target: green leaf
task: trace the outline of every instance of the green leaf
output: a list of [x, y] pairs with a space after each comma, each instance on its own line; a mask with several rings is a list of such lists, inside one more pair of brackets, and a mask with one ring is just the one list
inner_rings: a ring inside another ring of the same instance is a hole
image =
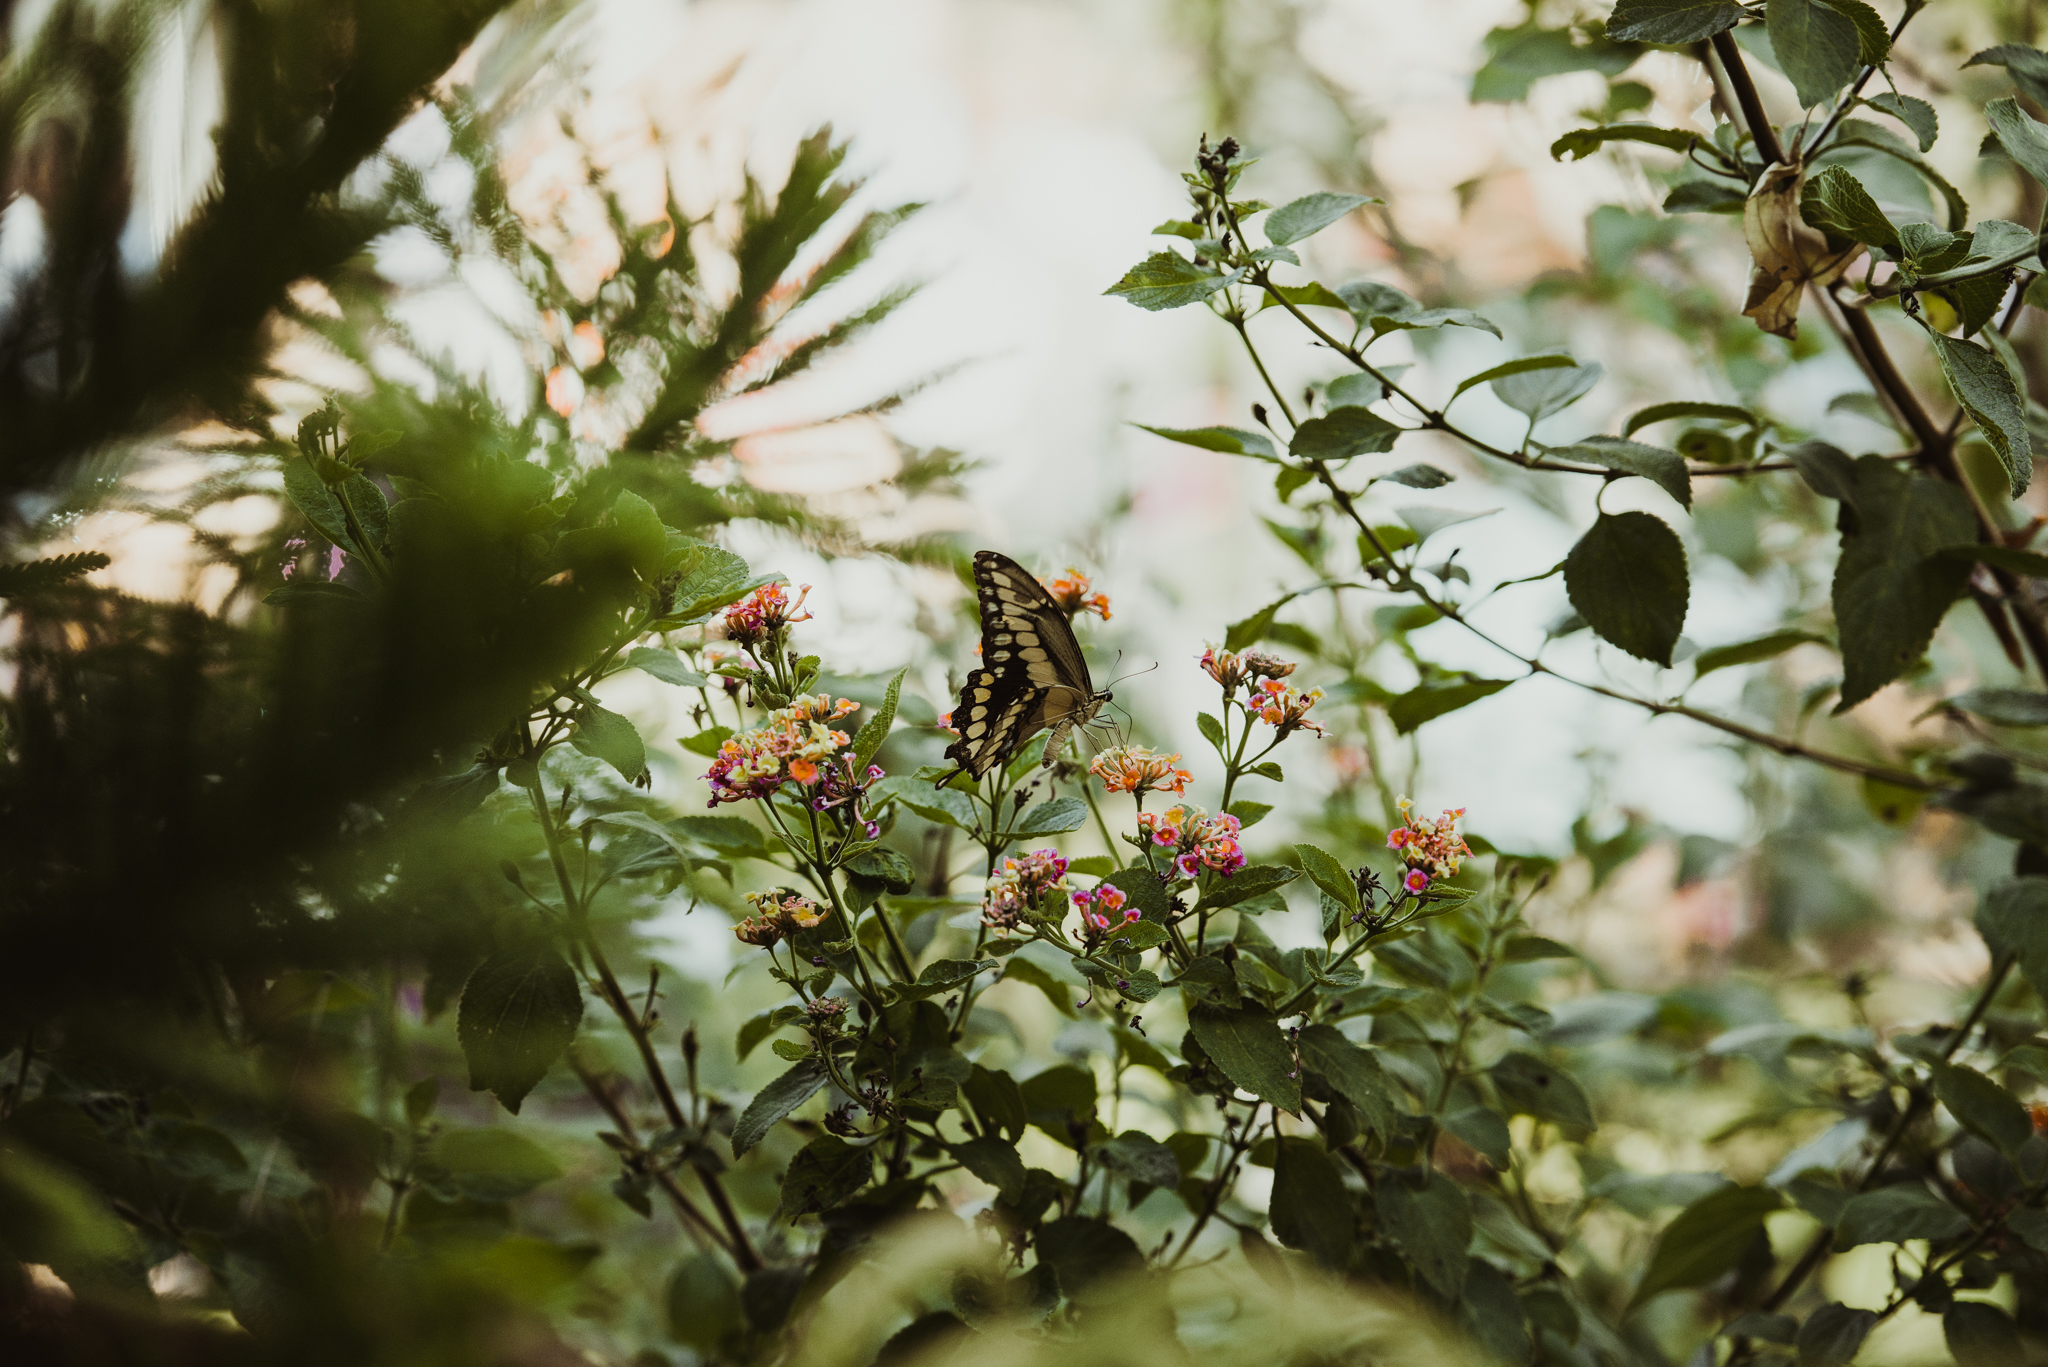
[[1036, 988], [1050, 1001], [1061, 1014], [1071, 1018], [1078, 1016], [1074, 1001], [1074, 990], [1054, 977], [1040, 965], [1020, 955], [1013, 955], [1005, 962], [1002, 981], [1014, 981]]
[[637, 730], [626, 717], [586, 701], [575, 712], [576, 729], [571, 741], [578, 750], [608, 763], [630, 782], [637, 782], [647, 769], [644, 746]]
[[1010, 833], [1018, 839], [1059, 834], [1079, 829], [1088, 819], [1088, 809], [1081, 799], [1062, 796], [1028, 809]]
[[1987, 1302], [1956, 1300], [1943, 1315], [1943, 1329], [1946, 1344], [1955, 1362], [1973, 1367], [2024, 1367], [2027, 1357], [2014, 1320], [2001, 1307]]
[[1796, 1340], [1799, 1367], [1848, 1367], [1857, 1356], [1864, 1340], [1878, 1321], [1878, 1315], [1871, 1310], [1853, 1309], [1838, 1303], [1829, 1303], [1814, 1311], [1801, 1327]]
[[915, 885], [916, 877], [914, 869], [907, 859], [896, 851], [884, 848], [868, 848], [854, 855], [844, 865], [847, 872], [857, 881], [880, 885], [879, 890], [900, 894], [909, 892]]
[[1785, 75], [1793, 82], [1800, 106], [1808, 109], [1830, 100], [1854, 78], [1862, 61], [1863, 41], [1855, 19], [1821, 0], [1767, 0], [1766, 22], [1772, 48]]
[[582, 1017], [582, 993], [575, 973], [552, 945], [540, 944], [492, 953], [472, 972], [463, 990], [458, 1016], [458, 1039], [468, 1065], [471, 1090], [490, 1090], [507, 1109], [517, 1115], [522, 1101], [573, 1039]]
[[1005, 1071], [988, 1069], [976, 1064], [960, 1090], [961, 1094], [972, 1107], [987, 1132], [1003, 1134], [1013, 1143], [1022, 1137], [1030, 1122], [1018, 1083]]
[[713, 1361], [720, 1344], [744, 1331], [746, 1323], [738, 1286], [720, 1256], [706, 1251], [688, 1254], [673, 1273], [667, 1286], [666, 1309], [670, 1336]]
[[1471, 92], [1473, 102], [1512, 102], [1524, 99], [1535, 80], [1551, 75], [1590, 70], [1612, 76], [1626, 69], [1636, 58], [1638, 49], [1600, 36], [1583, 43], [1574, 42], [1570, 29], [1545, 29], [1529, 23], [1518, 27], [1494, 29], [1485, 39], [1490, 58], [1474, 75]]
[[1661, 206], [1667, 214], [1692, 213], [1715, 213], [1740, 214], [1747, 199], [1741, 187], [1731, 182], [1698, 178], [1678, 182], [1665, 197]]
[[452, 1189], [467, 1199], [479, 1201], [504, 1201], [513, 1199], [563, 1175], [563, 1169], [542, 1147], [510, 1128], [448, 1129], [437, 1136], [428, 1150], [425, 1166], [433, 1184]]
[[783, 1006], [761, 1012], [744, 1022], [737, 1033], [735, 1046], [737, 1060], [743, 1062], [759, 1044], [775, 1032], [801, 1017], [802, 1009], [794, 1006]]
[[1881, 1243], [1901, 1243], [1916, 1239], [1950, 1239], [1971, 1227], [1968, 1217], [1916, 1181], [1860, 1193], [1847, 1202], [1837, 1224], [1834, 1247], [1837, 1252], [1864, 1244]]
[[1374, 1202], [1383, 1229], [1400, 1245], [1419, 1275], [1446, 1300], [1454, 1302], [1465, 1283], [1473, 1227], [1470, 1201], [1464, 1191], [1441, 1171], [1431, 1171], [1425, 1187], [1415, 1190], [1405, 1175], [1388, 1171], [1374, 1189]]
[[1628, 1305], [1631, 1310], [1666, 1290], [1706, 1285], [1733, 1267], [1764, 1223], [1765, 1217], [1781, 1208], [1784, 1200], [1777, 1191], [1764, 1187], [1727, 1186], [1694, 1201], [1662, 1231], [1650, 1258], [1649, 1267]]
[[869, 767], [886, 739], [895, 719], [902, 682], [908, 671], [906, 666], [891, 680], [881, 704], [856, 735], [853, 744], [856, 771], [862, 773]]
[[409, 1123], [417, 1128], [428, 1120], [436, 1109], [439, 1097], [439, 1077], [430, 1075], [406, 1090], [404, 1097], [404, 1109]]
[[1976, 519], [1966, 493], [1950, 483], [1900, 470], [1879, 456], [1865, 456], [1854, 463], [1857, 533], [1844, 535], [1833, 587], [1833, 601], [1844, 661], [1844, 679], [1837, 714], [1860, 703], [1915, 664], [1947, 610], [1967, 585], [1968, 567], [1937, 554], [1945, 547], [1973, 539]]
[[1357, 281], [1341, 287], [1335, 292], [1347, 305], [1358, 324], [1370, 327], [1376, 338], [1392, 330], [1426, 330], [1448, 325], [1472, 327], [1500, 336], [1498, 327], [1468, 309], [1425, 309], [1419, 302], [1396, 287], [1375, 281]]
[[1301, 1063], [1321, 1074], [1331, 1087], [1348, 1101], [1366, 1127], [1385, 1138], [1392, 1135], [1400, 1113], [1394, 1086], [1374, 1054], [1349, 1040], [1334, 1025], [1314, 1024], [1302, 1028], [1298, 1040]]
[[1999, 1084], [1972, 1069], [1948, 1063], [1929, 1064], [1934, 1094], [1965, 1128], [2012, 1157], [2034, 1133], [2027, 1109]]
[[1631, 654], [1668, 668], [1688, 611], [1689, 581], [1684, 549], [1674, 531], [1650, 513], [1631, 511], [1618, 514], [1603, 514], [1571, 550], [1564, 565], [1569, 602], [1599, 636]]
[[1799, 629], [1788, 629], [1743, 642], [1701, 651], [1693, 660], [1696, 678], [1724, 668], [1754, 663], [1773, 658], [1805, 643], [1831, 644], [1825, 636]]
[[950, 1146], [948, 1151], [968, 1172], [997, 1189], [1005, 1200], [1014, 1201], [1022, 1194], [1026, 1179], [1024, 1165], [1014, 1145], [991, 1134]]
[[1359, 910], [1358, 890], [1350, 874], [1334, 856], [1312, 844], [1295, 844], [1293, 848], [1304, 870], [1325, 895], [1340, 903], [1348, 913]]
[[1968, 341], [1950, 338], [1930, 330], [1929, 334], [1950, 387], [1998, 455], [2008, 475], [2012, 496], [2018, 499], [2029, 486], [2032, 469], [2031, 443], [2026, 422], [2026, 405], [2007, 369], [1991, 351]]
[[1269, 213], [1264, 224], [1265, 235], [1274, 245], [1286, 245], [1302, 240], [1322, 230], [1362, 205], [1384, 203], [1381, 199], [1353, 194], [1323, 191], [1301, 197]]
[[670, 536], [664, 562], [667, 572], [678, 576], [672, 599], [674, 605], [665, 620], [686, 624], [709, 616], [734, 602], [754, 588], [781, 576], [771, 576], [758, 580], [751, 580], [745, 559], [716, 545], [691, 538]]
[[1624, 423], [1623, 436], [1628, 437], [1645, 427], [1673, 418], [1697, 418], [1720, 422], [1739, 423], [1754, 428], [1761, 427], [1761, 421], [1747, 409], [1735, 406], [1708, 402], [1677, 401], [1655, 404], [1637, 411]]
[[1920, 151], [1924, 153], [1932, 147], [1938, 136], [1938, 117], [1935, 108], [1923, 99], [1889, 92], [1865, 99], [1864, 104], [1898, 119], [1914, 134]]
[[850, 1144], [832, 1135], [823, 1135], [811, 1141], [791, 1162], [782, 1182], [777, 1218], [794, 1220], [804, 1214], [818, 1213], [839, 1205], [866, 1186], [872, 1175], [873, 1157], [871, 1148]]
[[2038, 183], [2048, 185], [2048, 129], [2025, 113], [2014, 98], [2008, 97], [1988, 104], [1984, 112], [1993, 134], [2008, 157]]
[[1275, 461], [1280, 459], [1271, 441], [1265, 434], [1249, 430], [1220, 426], [1195, 429], [1176, 429], [1134, 424], [1144, 430], [1173, 441], [1202, 449]]
[[1676, 451], [1614, 437], [1592, 436], [1566, 447], [1547, 449], [1551, 456], [1598, 465], [1624, 474], [1645, 477], [1660, 486], [1683, 506], [1690, 509], [1692, 500], [1690, 478], [1685, 461]]
[[1889, 56], [1891, 45], [1890, 27], [1879, 13], [1864, 0], [1825, 0], [1830, 7], [1850, 18], [1856, 25], [1859, 41], [1859, 60], [1862, 65], [1874, 67], [1881, 65]]
[[2001, 44], [1976, 53], [1962, 66], [1993, 65], [2004, 67], [2015, 84], [2038, 103], [2048, 104], [2048, 54], [2021, 44]]
[[1911, 145], [1887, 128], [1862, 120], [1850, 119], [1844, 121], [1836, 133], [1835, 147], [1866, 147], [1898, 160], [1910, 167], [1940, 193], [1946, 206], [1949, 231], [1960, 230], [1968, 222], [1968, 205], [1958, 190]]
[[1299, 458], [1321, 460], [1341, 460], [1364, 454], [1382, 453], [1390, 450], [1405, 429], [1364, 408], [1347, 406], [1332, 410], [1323, 416], [1306, 420], [1296, 430], [1289, 444], [1290, 454]]
[[775, 853], [778, 847], [771, 843], [768, 833], [743, 818], [728, 816], [701, 815], [675, 818], [666, 824], [694, 841], [722, 854], [738, 858], [766, 858]]
[[[1276, 891], [1299, 876], [1297, 870], [1281, 866], [1255, 865], [1240, 869], [1236, 874], [1221, 880], [1202, 895], [1200, 906], [1213, 910], [1237, 905], [1252, 898]], [[1232, 803], [1232, 812], [1242, 816], [1241, 809], [1264, 805], [1246, 802]]]
[[927, 820], [969, 831], [975, 828], [977, 816], [973, 803], [967, 794], [951, 788], [935, 788], [928, 783], [908, 776], [895, 776], [881, 781], [870, 791], [876, 799], [890, 798]]
[[1257, 311], [1261, 312], [1268, 308], [1283, 307], [1282, 299], [1298, 307], [1326, 307], [1348, 312], [1350, 308], [1341, 297], [1319, 283], [1311, 282], [1300, 286], [1269, 285]]
[[1401, 735], [1411, 733], [1424, 723], [1490, 696], [1509, 686], [1515, 680], [1491, 680], [1466, 677], [1462, 679], [1426, 682], [1387, 703], [1387, 714]]
[[642, 646], [630, 650], [625, 662], [628, 667], [635, 668], [671, 685], [685, 687], [704, 687], [709, 681], [706, 676], [690, 668], [671, 651]]
[[1044, 1070], [1021, 1082], [1019, 1088], [1031, 1125], [1064, 1145], [1077, 1150], [1085, 1146], [1090, 1129], [1096, 1124], [1097, 1086], [1093, 1073], [1087, 1069], [1070, 1064], [1062, 1064]]
[[1545, 354], [1520, 358], [1502, 363], [1471, 376], [1460, 382], [1453, 392], [1452, 399], [1481, 384], [1535, 370], [1578, 369], [1578, 363], [1569, 356], [1557, 354]]
[[1859, 180], [1845, 168], [1836, 164], [1808, 179], [1802, 187], [1800, 213], [1806, 224], [1836, 237], [1882, 248], [1896, 257], [1904, 255], [1899, 234]]
[[1140, 862], [1107, 875], [1102, 881], [1106, 884], [1117, 888], [1125, 894], [1128, 907], [1136, 907], [1144, 920], [1163, 923], [1169, 911], [1169, 905], [1164, 886], [1159, 878]]
[[1624, 123], [1569, 131], [1556, 139], [1549, 148], [1553, 160], [1584, 159], [1608, 142], [1621, 141], [1646, 143], [1684, 154], [1701, 136], [1693, 132], [1641, 123]]
[[1298, 595], [1288, 594], [1275, 602], [1267, 605], [1246, 618], [1227, 627], [1225, 646], [1229, 651], [1240, 651], [1258, 642], [1272, 626], [1278, 611]]
[[1607, 33], [1614, 39], [1669, 45], [1694, 43], [1734, 27], [1744, 13], [1736, 0], [1618, 0], [1607, 22]]
[[812, 1058], [800, 1062], [758, 1092], [734, 1126], [731, 1136], [734, 1157], [742, 1157], [759, 1143], [777, 1123], [801, 1105], [825, 1085], [829, 1075], [822, 1061]]
[[1201, 1004], [1190, 1011], [1190, 1027], [1198, 1044], [1233, 1084], [1296, 1116], [1301, 1110], [1300, 1085], [1290, 1047], [1276, 1020], [1270, 1014], [1252, 1010], [1231, 1010]]
[[1590, 1134], [1595, 1124], [1589, 1101], [1581, 1086], [1566, 1071], [1523, 1051], [1510, 1051], [1488, 1070], [1488, 1074], [1508, 1113], [1528, 1115], [1558, 1124], [1575, 1139]]
[[712, 726], [691, 736], [679, 738], [678, 743], [687, 751], [709, 758], [717, 755], [725, 741], [731, 738], [735, 733], [731, 728], [723, 726]]
[[975, 977], [979, 972], [996, 969], [1002, 966], [995, 960], [941, 959], [924, 966], [914, 983], [896, 983], [891, 988], [898, 1000], [920, 1000], [948, 993]]
[[1597, 362], [1577, 363], [1566, 357], [1566, 367], [1533, 367], [1489, 380], [1495, 396], [1509, 407], [1536, 421], [1562, 411], [1587, 393], [1605, 372]]
[[1039, 1230], [1035, 1243], [1039, 1259], [1053, 1268], [1061, 1293], [1085, 1306], [1092, 1301], [1118, 1303], [1124, 1291], [1145, 1269], [1145, 1256], [1128, 1234], [1114, 1226], [1089, 1216], [1071, 1215], [1048, 1222]]
[[2048, 694], [2025, 689], [1982, 688], [1969, 690], [1946, 701], [1947, 705], [1983, 718], [1998, 725], [2017, 727], [2035, 727], [2048, 726]]
[[1229, 278], [1212, 267], [1199, 264], [1172, 252], [1158, 252], [1128, 271], [1104, 293], [1119, 296], [1148, 311], [1172, 309], [1199, 302], [1226, 284]]
[[1123, 1175], [1133, 1183], [1168, 1189], [1177, 1188], [1182, 1176], [1178, 1159], [1171, 1148], [1141, 1131], [1129, 1130], [1094, 1147], [1090, 1150], [1106, 1167]]
[[1976, 927], [1994, 954], [2014, 953], [2022, 974], [2039, 995], [2048, 996], [2048, 878], [2029, 874], [1995, 883], [1985, 894], [1975, 918]]
[[1269, 1209], [1274, 1237], [1284, 1246], [1303, 1251], [1324, 1267], [1342, 1269], [1348, 1261], [1356, 1238], [1356, 1222], [1352, 1202], [1333, 1163], [1320, 1144], [1313, 1139], [1289, 1136], [1278, 1139]]
[[1388, 474], [1376, 477], [1377, 481], [1389, 482], [1411, 488], [1426, 489], [1441, 487], [1454, 481], [1456, 477], [1432, 465], [1419, 463], [1400, 468]]

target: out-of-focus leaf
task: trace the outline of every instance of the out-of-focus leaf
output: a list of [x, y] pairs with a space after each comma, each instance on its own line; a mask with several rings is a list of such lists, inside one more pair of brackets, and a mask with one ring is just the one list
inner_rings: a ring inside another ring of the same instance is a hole
[[1363, 1125], [1382, 1136], [1390, 1135], [1399, 1113], [1394, 1085], [1373, 1053], [1353, 1043], [1334, 1027], [1326, 1024], [1304, 1026], [1298, 1040], [1302, 1062], [1319, 1073], [1352, 1105]]
[[1700, 140], [1700, 134], [1686, 130], [1659, 127], [1651, 124], [1625, 123], [1569, 131], [1551, 143], [1550, 153], [1554, 160], [1585, 159], [1609, 141], [1626, 141], [1647, 144], [1682, 153]]
[[449, 1129], [436, 1136], [424, 1160], [434, 1183], [450, 1187], [468, 1199], [482, 1201], [509, 1201], [561, 1176], [564, 1171], [552, 1156], [524, 1135], [508, 1127]]
[[1554, 1122], [1575, 1137], [1583, 1137], [1595, 1128], [1590, 1102], [1581, 1086], [1565, 1070], [1525, 1052], [1511, 1051], [1494, 1064], [1487, 1074], [1508, 1111]]
[[1259, 432], [1229, 427], [1212, 427], [1196, 429], [1175, 429], [1136, 424], [1144, 430], [1172, 441], [1208, 450], [1269, 460], [1278, 460], [1278, 455], [1269, 437]]
[[1797, 629], [1787, 629], [1743, 642], [1701, 651], [1693, 660], [1696, 678], [1724, 668], [1754, 663], [1774, 658], [1802, 644], [1829, 644], [1827, 637], [1813, 632]]
[[1943, 1315], [1943, 1328], [1946, 1344], [1955, 1362], [1973, 1367], [2022, 1367], [2027, 1358], [2016, 1324], [2003, 1308], [1989, 1302], [1956, 1300]]
[[1763, 1225], [1765, 1217], [1783, 1206], [1783, 1197], [1771, 1188], [1729, 1186], [1697, 1199], [1663, 1230], [1650, 1257], [1649, 1266], [1629, 1303], [1632, 1309], [1666, 1290], [1705, 1285], [1731, 1268]]
[[1855, 18], [1824, 0], [1767, 0], [1766, 19], [1772, 47], [1785, 74], [1793, 83], [1801, 106], [1809, 109], [1830, 100], [1855, 77], [1862, 60], [1863, 42]]
[[1948, 1239], [1970, 1228], [1969, 1218], [1916, 1181], [1857, 1194], [1844, 1205], [1836, 1230], [1835, 1247], [1838, 1251], [1869, 1243], [1901, 1243], [1915, 1239]]
[[1440, 1171], [1432, 1171], [1422, 1188], [1416, 1189], [1405, 1175], [1389, 1172], [1375, 1186], [1374, 1201], [1383, 1227], [1406, 1252], [1417, 1273], [1446, 1300], [1455, 1300], [1464, 1284], [1473, 1225], [1469, 1199], [1461, 1187]]
[[1992, 65], [2004, 67], [2015, 84], [2038, 103], [2048, 104], [2048, 53], [2020, 44], [2011, 43], [1997, 45], [1974, 54], [1963, 66]]
[[2008, 97], [1986, 105], [1984, 113], [1999, 144], [2010, 158], [2038, 183], [2048, 185], [2048, 127], [2033, 119], [2020, 108], [2016, 99]]
[[1623, 426], [1623, 436], [1628, 437], [1645, 427], [1673, 418], [1699, 418], [1720, 422], [1739, 423], [1752, 427], [1762, 426], [1760, 420], [1747, 409], [1731, 405], [1693, 401], [1674, 401], [1650, 405], [1633, 413]]
[[1388, 716], [1401, 734], [1408, 734], [1427, 722], [1487, 697], [1509, 686], [1514, 681], [1466, 678], [1426, 682], [1392, 700], [1387, 706]]
[[1799, 1367], [1847, 1367], [1856, 1357], [1865, 1339], [1879, 1319], [1875, 1312], [1831, 1302], [1814, 1311], [1801, 1327], [1796, 1340]]
[[1287, 245], [1304, 239], [1322, 230], [1360, 206], [1385, 202], [1376, 198], [1353, 194], [1323, 191], [1304, 196], [1270, 212], [1264, 222], [1264, 231], [1269, 241], [1277, 245]]
[[867, 1185], [872, 1175], [873, 1155], [869, 1147], [855, 1145], [828, 1134], [812, 1140], [792, 1161], [783, 1179], [777, 1217], [793, 1220], [806, 1213], [818, 1213], [836, 1207]]
[[609, 764], [630, 782], [636, 782], [647, 770], [644, 745], [637, 730], [628, 718], [587, 701], [576, 710], [576, 730], [572, 738], [577, 749]]
[[1278, 1140], [1270, 1205], [1270, 1217], [1275, 1238], [1283, 1245], [1306, 1252], [1321, 1266], [1341, 1269], [1347, 1264], [1355, 1239], [1355, 1218], [1352, 1203], [1335, 1166], [1320, 1144], [1310, 1138], [1286, 1136]]
[[1926, 647], [1941, 619], [1967, 584], [1968, 568], [1938, 554], [1945, 547], [1973, 539], [1977, 521], [1966, 494], [1950, 483], [1901, 470], [1879, 456], [1867, 456], [1854, 463], [1857, 532], [1845, 535], [1833, 585], [1833, 600], [1844, 662], [1844, 677], [1837, 713], [1857, 705], [1912, 666]]
[[1660, 486], [1684, 507], [1690, 508], [1692, 501], [1690, 478], [1684, 459], [1675, 451], [1621, 438], [1594, 435], [1569, 446], [1549, 448], [1549, 455], [1562, 459], [1598, 465], [1622, 474], [1641, 476]]
[[2000, 688], [1980, 688], [1967, 691], [1948, 700], [1946, 705], [1972, 714], [1998, 725], [2014, 727], [2035, 727], [2048, 726], [2048, 694], [2031, 690]]
[[1929, 1065], [1935, 1095], [1961, 1125], [2011, 1157], [2034, 1133], [2027, 1109], [1999, 1084], [1971, 1068], [1939, 1061]]
[[471, 1090], [490, 1090], [515, 1115], [527, 1094], [572, 1041], [582, 1016], [582, 991], [573, 970], [553, 946], [539, 944], [490, 954], [474, 971], [464, 988], [458, 1014], [458, 1038], [469, 1067]]
[[1489, 368], [1460, 381], [1452, 395], [1453, 399], [1478, 385], [1535, 370], [1580, 369], [1578, 363], [1568, 355], [1544, 354], [1515, 359]]
[[[1567, 366], [1532, 366], [1496, 376], [1488, 380], [1497, 399], [1536, 422], [1562, 411], [1590, 391], [1605, 372], [1597, 362], [1575, 363], [1566, 357]], [[1524, 360], [1533, 361], [1541, 358], [1531, 357]]]

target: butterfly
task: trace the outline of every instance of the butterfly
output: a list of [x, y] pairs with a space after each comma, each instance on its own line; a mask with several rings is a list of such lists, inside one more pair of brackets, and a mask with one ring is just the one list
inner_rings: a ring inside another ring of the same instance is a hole
[[1046, 744], [1044, 765], [1051, 766], [1071, 729], [1088, 724], [1112, 698], [1110, 691], [1095, 692], [1086, 663], [1064, 611], [1031, 574], [1003, 554], [984, 549], [974, 555], [973, 572], [982, 623], [982, 666], [969, 675], [951, 718], [960, 735], [944, 753], [976, 780], [1014, 754], [1024, 741], [1048, 726], [1052, 731]]

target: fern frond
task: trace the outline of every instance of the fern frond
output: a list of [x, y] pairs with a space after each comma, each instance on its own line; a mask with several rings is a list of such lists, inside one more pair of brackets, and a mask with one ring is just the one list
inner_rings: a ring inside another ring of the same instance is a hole
[[0, 566], [0, 598], [15, 598], [52, 589], [111, 564], [109, 556], [99, 552], [80, 552], [36, 561]]

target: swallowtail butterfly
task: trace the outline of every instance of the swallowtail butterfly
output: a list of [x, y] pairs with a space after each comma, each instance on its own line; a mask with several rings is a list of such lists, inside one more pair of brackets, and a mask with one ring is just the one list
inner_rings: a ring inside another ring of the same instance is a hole
[[982, 664], [967, 679], [951, 720], [960, 735], [944, 753], [976, 781], [1015, 753], [1022, 743], [1042, 729], [1051, 728], [1043, 762], [1050, 767], [1073, 727], [1087, 725], [1113, 696], [1107, 691], [1095, 692], [1087, 666], [1065, 613], [1034, 577], [1006, 555], [984, 549], [974, 555], [973, 568], [982, 624]]

